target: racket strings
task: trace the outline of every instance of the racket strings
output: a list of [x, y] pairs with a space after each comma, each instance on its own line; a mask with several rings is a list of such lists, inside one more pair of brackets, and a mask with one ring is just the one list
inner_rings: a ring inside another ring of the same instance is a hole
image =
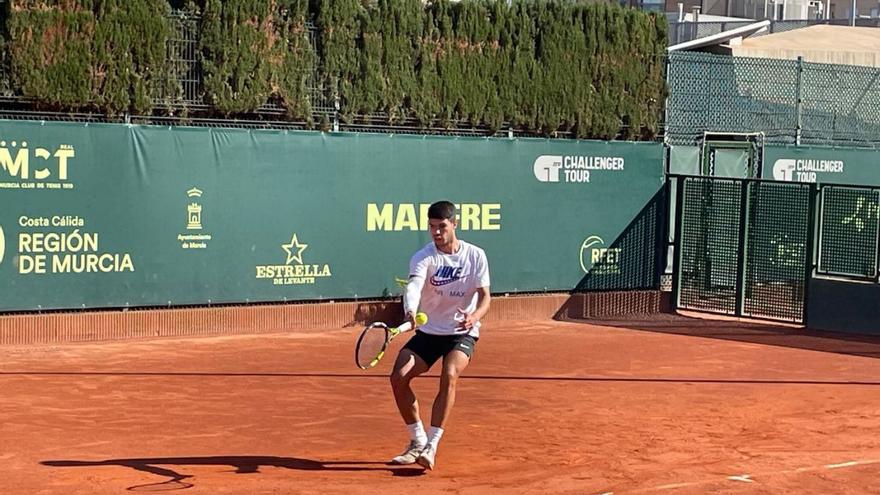
[[384, 348], [386, 340], [386, 330], [382, 327], [375, 327], [365, 330], [358, 347], [357, 356], [357, 361], [360, 366], [369, 366]]

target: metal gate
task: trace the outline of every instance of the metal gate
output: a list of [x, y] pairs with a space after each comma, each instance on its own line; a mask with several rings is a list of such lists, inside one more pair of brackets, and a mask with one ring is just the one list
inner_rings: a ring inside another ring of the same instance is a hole
[[812, 269], [813, 212], [817, 186], [810, 184], [702, 176], [698, 177], [672, 177], [678, 181], [676, 204], [676, 244], [674, 264], [674, 291], [676, 306], [685, 309], [803, 323], [807, 283]]

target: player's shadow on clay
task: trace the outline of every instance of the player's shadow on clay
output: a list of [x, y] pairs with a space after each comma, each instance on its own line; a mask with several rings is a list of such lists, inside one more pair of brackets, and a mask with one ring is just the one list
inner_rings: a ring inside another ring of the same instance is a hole
[[114, 459], [94, 461], [68, 460], [52, 460], [40, 462], [44, 466], [62, 467], [120, 466], [168, 478], [161, 482], [130, 487], [127, 489], [134, 491], [146, 490], [150, 487], [156, 488], [160, 485], [166, 485], [165, 489], [188, 489], [194, 485], [186, 481], [194, 476], [177, 472], [167, 466], [202, 466], [225, 465], [233, 467], [236, 474], [248, 474], [259, 473], [261, 467], [272, 467], [296, 470], [317, 471], [387, 471], [396, 476], [419, 476], [425, 473], [424, 469], [405, 466], [393, 466], [383, 462], [369, 461], [319, 461], [299, 458], [270, 456], [212, 456], [208, 457], [173, 457]]

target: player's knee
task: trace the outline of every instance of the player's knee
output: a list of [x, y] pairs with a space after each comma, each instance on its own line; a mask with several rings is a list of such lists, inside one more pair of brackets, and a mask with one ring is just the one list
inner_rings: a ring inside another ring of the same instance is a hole
[[407, 387], [411, 381], [411, 377], [404, 373], [399, 370], [394, 370], [390, 375], [390, 382], [392, 387], [396, 389], [398, 388]]
[[456, 383], [461, 373], [459, 369], [452, 367], [450, 367], [443, 370], [442, 374], [442, 378], [444, 382], [450, 386], [454, 386]]

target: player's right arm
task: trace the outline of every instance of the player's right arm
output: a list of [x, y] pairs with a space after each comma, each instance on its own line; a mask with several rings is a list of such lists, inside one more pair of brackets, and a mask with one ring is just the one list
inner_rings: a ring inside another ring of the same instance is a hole
[[430, 257], [421, 257], [418, 252], [410, 261], [410, 268], [409, 277], [404, 296], [404, 311], [407, 317], [413, 325], [416, 325], [415, 316], [418, 310], [420, 302], [423, 287], [427, 277], [428, 268], [430, 263]]

